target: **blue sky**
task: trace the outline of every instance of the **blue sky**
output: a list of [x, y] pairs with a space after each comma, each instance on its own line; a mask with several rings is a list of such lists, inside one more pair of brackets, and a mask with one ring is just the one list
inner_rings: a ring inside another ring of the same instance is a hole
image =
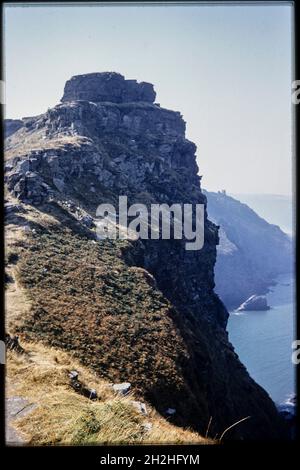
[[187, 124], [187, 137], [196, 143], [199, 172], [203, 176], [202, 186], [210, 190], [224, 189], [233, 193], [261, 193], [290, 194], [292, 185], [292, 136], [291, 98], [292, 60], [291, 40], [292, 10], [289, 4], [272, 6], [219, 6], [87, 6], [13, 7], [6, 4], [4, 19], [4, 62], [6, 86], [6, 117], [15, 118], [39, 114], [58, 103], [62, 95], [65, 81], [73, 75], [101, 71], [117, 71], [129, 78], [152, 82], [157, 93], [157, 101], [164, 107], [181, 111]]

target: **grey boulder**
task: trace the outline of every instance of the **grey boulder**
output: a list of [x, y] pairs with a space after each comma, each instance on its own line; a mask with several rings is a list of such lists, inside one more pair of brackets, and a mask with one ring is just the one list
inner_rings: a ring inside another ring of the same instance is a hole
[[124, 396], [127, 395], [131, 387], [131, 383], [127, 382], [123, 382], [125, 383], [114, 384], [113, 386], [113, 390], [119, 394]]

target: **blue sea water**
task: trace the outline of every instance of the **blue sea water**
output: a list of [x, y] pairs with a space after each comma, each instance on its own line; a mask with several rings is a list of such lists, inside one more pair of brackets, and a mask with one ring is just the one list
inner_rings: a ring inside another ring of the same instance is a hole
[[277, 284], [267, 296], [271, 309], [267, 311], [250, 311], [237, 313], [231, 312], [228, 323], [229, 338], [241, 360], [254, 380], [262, 386], [269, 394], [276, 404], [285, 404], [295, 393], [295, 367], [291, 361], [292, 351], [292, 343], [295, 338], [295, 313], [294, 290], [294, 280], [291, 274], [277, 278]]

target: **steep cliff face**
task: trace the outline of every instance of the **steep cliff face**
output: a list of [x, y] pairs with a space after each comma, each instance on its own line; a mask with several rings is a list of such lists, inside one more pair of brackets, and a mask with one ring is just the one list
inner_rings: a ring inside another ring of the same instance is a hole
[[253, 294], [266, 294], [269, 287], [276, 281], [276, 277], [280, 274], [293, 272], [293, 245], [290, 237], [283, 232], [278, 226], [270, 224], [256, 214], [250, 207], [223, 193], [204, 192], [208, 200], [208, 208], [209, 216], [216, 224], [220, 225], [220, 242], [217, 249], [218, 253], [215, 269], [215, 275], [216, 291], [228, 308], [236, 308]]
[[[206, 203], [206, 197], [201, 191], [195, 154], [196, 146], [185, 138], [185, 124], [180, 113], [164, 109], [153, 103], [155, 96], [152, 85], [125, 80], [120, 74], [104, 73], [73, 77], [66, 85], [62, 103], [40, 116], [25, 119], [23, 126], [6, 139], [6, 177], [9, 227], [27, 224], [29, 230], [26, 243], [19, 247], [18, 279], [27, 290], [32, 302], [30, 312], [14, 327], [28, 336], [74, 352], [84, 363], [111, 380], [127, 380], [163, 414], [168, 407], [177, 409], [171, 419], [178, 425], [190, 426], [204, 434], [212, 416], [211, 433], [218, 433], [242, 418], [251, 417], [227, 433], [227, 438], [258, 439], [282, 437], [282, 427], [275, 406], [265, 391], [251, 379], [229, 343], [226, 328], [228, 313], [214, 291], [214, 269], [218, 231], [205, 212], [205, 241], [202, 250], [186, 251], [184, 240], [141, 240], [133, 242], [121, 240], [96, 242], [94, 219], [97, 206], [103, 202], [117, 203], [118, 195], [128, 195], [128, 203]], [[13, 197], [22, 202], [18, 206], [12, 204]]]

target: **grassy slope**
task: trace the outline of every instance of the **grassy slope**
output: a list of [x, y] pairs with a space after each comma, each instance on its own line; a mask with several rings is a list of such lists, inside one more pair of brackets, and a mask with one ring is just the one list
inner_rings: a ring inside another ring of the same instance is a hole
[[[182, 392], [180, 366], [187, 354], [182, 340], [171, 319], [171, 306], [156, 288], [150, 275], [141, 268], [126, 266], [122, 256], [122, 250], [127, 248], [125, 242], [112, 247], [110, 243], [97, 245], [75, 226], [70, 217], [55, 206], [44, 212], [25, 205], [27, 213], [10, 218], [6, 233], [6, 271], [13, 280], [6, 288], [6, 306], [7, 330], [12, 334], [18, 332], [21, 337], [21, 343], [29, 352], [29, 356], [18, 356], [14, 353], [9, 354], [7, 367], [9, 382], [13, 384], [13, 393], [39, 405], [31, 412], [17, 421], [17, 429], [21, 430], [32, 444], [58, 443], [153, 442], [177, 443], [184, 442], [210, 443], [198, 434], [175, 427], [152, 410], [146, 420], [153, 424], [151, 431], [145, 432], [143, 425], [145, 418], [136, 411], [130, 403], [131, 398], [121, 399], [114, 396], [108, 382], [123, 380], [131, 381], [136, 399], [140, 399], [143, 391], [160, 395], [164, 407], [173, 406], [167, 400], [164, 404], [164, 394], [160, 387], [160, 379], [168, 389], [165, 397]], [[101, 401], [92, 402], [74, 392], [68, 384], [68, 369], [80, 370], [80, 376], [89, 387], [97, 389]], [[30, 225], [31, 230], [24, 230], [25, 225]]]
[[[72, 354], [44, 346], [39, 343], [23, 343], [22, 344], [28, 354], [24, 355], [18, 355], [12, 351], [8, 353], [8, 381], [14, 385], [12, 394], [26, 398], [31, 403], [37, 405], [31, 412], [13, 422], [14, 427], [21, 433], [25, 441], [31, 444], [81, 444], [136, 443], [191, 443], [208, 444], [214, 442], [193, 432], [176, 427], [161, 417], [147, 404], [147, 417], [138, 412], [131, 402], [136, 398], [131, 394], [122, 398], [116, 395], [108, 383], [101, 379], [77, 361]], [[75, 392], [69, 385], [68, 372], [73, 369], [77, 370], [82, 381], [97, 390], [99, 399], [91, 401]], [[144, 425], [151, 423], [151, 430], [145, 429]]]

